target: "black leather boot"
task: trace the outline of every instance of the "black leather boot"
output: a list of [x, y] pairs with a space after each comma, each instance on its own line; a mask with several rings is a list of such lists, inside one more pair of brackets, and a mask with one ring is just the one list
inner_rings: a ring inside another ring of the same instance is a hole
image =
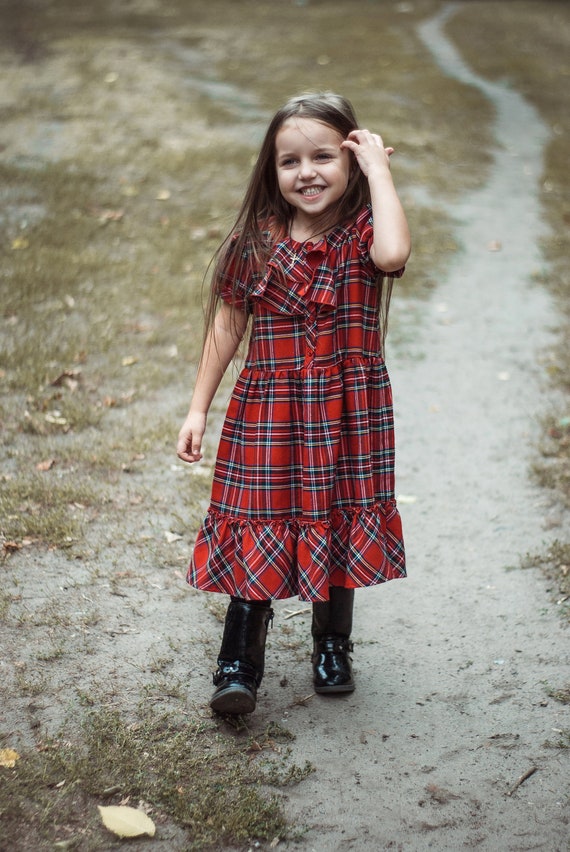
[[352, 630], [352, 619], [354, 599], [354, 590], [340, 587], [329, 587], [330, 601], [313, 603], [312, 628], [314, 647], [312, 656], [314, 689], [318, 693], [332, 693], [351, 692], [355, 689], [350, 654], [354, 648], [349, 639]]
[[257, 690], [261, 683], [264, 672], [265, 647], [268, 625], [273, 619], [273, 612], [269, 601], [248, 601], [232, 597], [227, 610], [220, 653], [217, 662], [219, 667], [213, 676], [213, 682], [216, 687], [209, 705], [215, 712], [238, 715], [254, 712], [256, 704]]

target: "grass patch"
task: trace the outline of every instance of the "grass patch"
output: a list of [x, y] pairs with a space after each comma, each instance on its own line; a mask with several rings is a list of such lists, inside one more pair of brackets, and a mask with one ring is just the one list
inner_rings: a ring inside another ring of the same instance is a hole
[[565, 687], [559, 688], [547, 687], [547, 694], [554, 699], [559, 702], [566, 705], [570, 705], [570, 684]]
[[129, 723], [115, 711], [97, 710], [86, 715], [79, 743], [71, 743], [61, 736], [41, 743], [36, 750], [23, 752], [14, 769], [4, 769], [4, 782], [0, 787], [0, 816], [5, 837], [16, 836], [24, 821], [39, 843], [76, 843], [85, 851], [120, 847], [99, 824], [97, 804], [142, 803], [157, 826], [157, 838], [168, 836], [173, 823], [184, 831], [187, 841], [184, 849], [193, 850], [285, 837], [288, 828], [278, 795], [267, 792], [267, 787], [297, 783], [313, 770], [290, 765], [287, 744], [293, 735], [276, 725], [270, 725], [256, 740], [239, 733], [224, 733], [217, 723], [151, 713]]
[[548, 748], [563, 750], [570, 749], [570, 729], [560, 729], [558, 738], [554, 740], [549, 740], [545, 741], [544, 746]]
[[60, 547], [69, 547], [81, 532], [81, 509], [93, 501], [93, 491], [84, 483], [48, 480], [40, 475], [29, 475], [25, 477], [4, 478], [0, 495], [0, 512], [1, 522], [0, 535], [7, 541], [35, 540], [39, 543]]
[[[0, 292], [4, 322], [0, 332], [1, 379], [5, 394], [24, 391], [32, 405], [39, 408], [51, 394], [50, 384], [64, 374], [82, 374], [94, 400], [86, 392], [71, 418], [76, 429], [98, 422], [97, 399], [94, 389], [104, 382], [111, 397], [119, 388], [127, 393], [129, 380], [156, 388], [176, 371], [179, 350], [185, 358], [196, 358], [199, 341], [200, 311], [199, 276], [214, 246], [211, 231], [200, 232], [195, 240], [189, 243], [190, 218], [176, 198], [168, 205], [158, 201], [154, 191], [142, 192], [137, 185], [125, 184], [121, 176], [123, 163], [108, 166], [102, 178], [98, 164], [85, 166], [64, 161], [31, 165], [18, 162], [0, 167], [1, 197], [6, 207]], [[72, 409], [74, 400], [67, 393], [65, 404]], [[89, 415], [78, 415], [89, 407]]]
[[521, 561], [521, 568], [541, 568], [551, 585], [550, 591], [552, 598], [560, 608], [562, 614], [566, 621], [570, 622], [570, 542], [555, 540], [549, 547], [545, 553], [535, 554], [527, 554]]
[[554, 490], [558, 493], [566, 505], [570, 507], [570, 417], [552, 415], [544, 420], [543, 435], [539, 448], [540, 452], [540, 459], [535, 462], [533, 466], [534, 475], [541, 486]]

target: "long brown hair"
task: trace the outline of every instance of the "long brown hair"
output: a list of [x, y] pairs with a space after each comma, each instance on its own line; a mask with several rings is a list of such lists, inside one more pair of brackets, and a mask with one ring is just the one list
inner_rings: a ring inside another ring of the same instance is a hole
[[[296, 209], [284, 199], [279, 189], [275, 159], [276, 137], [283, 124], [292, 117], [300, 117], [318, 121], [337, 131], [344, 140], [359, 126], [352, 106], [348, 100], [332, 92], [301, 93], [287, 101], [275, 114], [268, 127], [249, 181], [243, 201], [232, 229], [214, 256], [211, 287], [206, 314], [206, 333], [212, 325], [219, 302], [219, 291], [228, 269], [236, 268], [247, 246], [257, 268], [263, 270], [269, 258], [272, 248], [263, 232], [270, 226], [274, 241], [289, 233]], [[356, 163], [354, 156], [351, 152], [352, 164], [348, 185], [342, 197], [316, 222], [317, 232], [353, 221], [364, 206], [371, 202], [368, 180]], [[377, 283], [379, 293], [382, 341], [386, 331], [388, 310], [392, 287], [392, 278], [386, 278], [379, 272]]]

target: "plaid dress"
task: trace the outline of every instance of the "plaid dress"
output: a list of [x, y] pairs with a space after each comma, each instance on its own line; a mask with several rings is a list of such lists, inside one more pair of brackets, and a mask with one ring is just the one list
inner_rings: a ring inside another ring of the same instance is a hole
[[[215, 468], [210, 507], [198, 535], [188, 573], [188, 582], [199, 589], [226, 593], [253, 600], [297, 596], [304, 601], [328, 600], [329, 585], [356, 588], [406, 576], [401, 522], [394, 495], [394, 436], [391, 386], [381, 351], [376, 280], [378, 271], [368, 256], [373, 237], [371, 210], [367, 206], [352, 226], [338, 227], [317, 243], [298, 243], [288, 237], [276, 243], [264, 274], [256, 272], [245, 252], [233, 297], [238, 307], [254, 315], [247, 358], [233, 391], [222, 432]], [[220, 293], [225, 300], [233, 299], [230, 285]]]

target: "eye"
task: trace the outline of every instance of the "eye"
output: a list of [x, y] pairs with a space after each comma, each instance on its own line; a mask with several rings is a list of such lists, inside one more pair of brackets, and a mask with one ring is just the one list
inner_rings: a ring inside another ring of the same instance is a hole
[[328, 161], [332, 159], [333, 159], [333, 155], [329, 153], [325, 152], [320, 152], [316, 155], [315, 159], [319, 161]]
[[297, 163], [296, 159], [292, 157], [288, 157], [280, 161], [279, 165], [283, 168], [289, 168], [293, 166]]

